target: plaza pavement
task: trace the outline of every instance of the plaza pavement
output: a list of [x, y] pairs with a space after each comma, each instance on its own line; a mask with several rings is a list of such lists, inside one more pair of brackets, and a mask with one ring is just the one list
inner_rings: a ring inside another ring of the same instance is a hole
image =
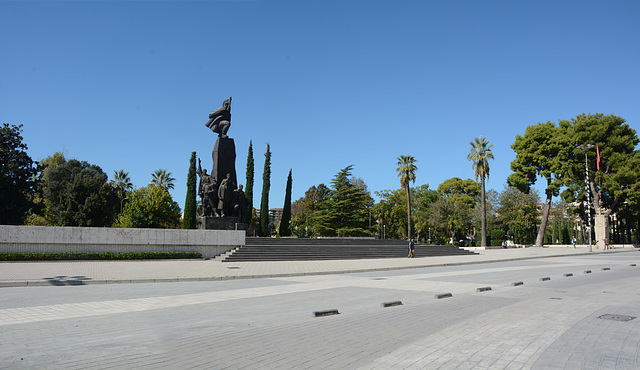
[[[542, 248], [480, 250], [478, 255], [404, 259], [296, 262], [223, 263], [216, 261], [60, 262], [0, 263], [0, 292], [0, 368], [57, 369], [181, 369], [185, 368], [220, 369], [628, 369], [640, 368], [640, 332], [638, 283], [637, 248], [619, 248], [608, 251], [552, 247]], [[340, 308], [340, 315], [312, 319], [311, 310]], [[398, 299], [405, 304], [392, 308], [380, 308], [379, 303]], [[436, 293], [453, 292], [453, 299], [433, 299]], [[78, 285], [93, 284], [85, 287], [50, 287], [46, 285]], [[475, 291], [480, 286], [494, 287], [487, 292]], [[525, 281], [522, 287], [512, 285], [519, 280]], [[133, 281], [140, 284], [114, 284]], [[616, 319], [631, 318], [627, 323]]]
[[590, 253], [586, 245], [574, 247], [568, 246], [559, 247], [492, 249], [476, 250], [476, 255], [432, 257], [420, 258], [420, 246], [416, 246], [416, 258], [371, 259], [351, 260], [255, 262], [240, 262], [226, 263], [219, 260], [156, 260], [134, 261], [100, 261], [8, 262], [0, 263], [0, 287], [103, 284], [223, 280], [250, 278], [267, 278], [393, 270], [437, 266], [445, 266], [482, 263], [600, 253], [612, 253], [638, 250], [629, 246], [618, 246], [608, 251], [593, 248]]

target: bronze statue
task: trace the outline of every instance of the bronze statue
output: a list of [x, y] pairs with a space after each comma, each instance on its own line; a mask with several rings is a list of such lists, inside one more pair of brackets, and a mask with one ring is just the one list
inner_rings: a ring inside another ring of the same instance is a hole
[[231, 115], [230, 110], [231, 101], [231, 97], [224, 101], [222, 107], [217, 109], [213, 112], [209, 114], [209, 121], [205, 125], [210, 128], [213, 132], [218, 133], [220, 137], [226, 138], [228, 130], [230, 126]]
[[223, 217], [231, 216], [232, 202], [233, 192], [235, 185], [231, 179], [231, 175], [227, 174], [226, 178], [222, 180], [219, 186], [218, 191], [218, 196], [219, 200], [218, 204], [218, 208], [220, 212], [220, 216]]
[[241, 222], [245, 222], [246, 218], [246, 200], [245, 195], [243, 191], [243, 185], [239, 185], [239, 187], [233, 191], [233, 217], [240, 217]]
[[216, 180], [212, 176], [207, 174], [207, 170], [202, 171], [200, 159], [198, 161], [198, 167], [196, 173], [200, 176], [200, 181], [198, 189], [198, 194], [201, 198], [202, 204], [202, 208], [199, 213], [204, 216], [218, 216], [217, 206], [218, 208], [218, 188]]

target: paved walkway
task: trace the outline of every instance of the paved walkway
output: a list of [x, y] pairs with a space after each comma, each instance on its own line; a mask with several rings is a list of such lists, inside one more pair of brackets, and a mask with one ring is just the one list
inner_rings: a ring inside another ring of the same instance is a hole
[[[640, 297], [636, 288], [640, 284], [638, 250], [629, 248], [589, 253], [586, 248], [531, 248], [484, 250], [477, 255], [405, 259], [298, 262], [223, 263], [214, 261], [61, 262], [0, 263], [0, 285], [5, 286], [0, 304], [0, 368], [53, 369], [180, 369], [184, 368], [223, 369], [585, 369], [631, 369], [640, 367]], [[335, 308], [341, 314], [318, 318], [310, 313]], [[151, 284], [111, 284], [125, 282], [195, 281], [204, 282]], [[396, 301], [404, 304], [383, 309], [381, 303]], [[440, 293], [452, 293], [448, 299], [434, 299]], [[45, 285], [84, 285], [90, 286], [50, 287]], [[479, 292], [478, 287], [493, 288]]]
[[631, 247], [620, 247], [607, 251], [595, 249], [591, 253], [586, 246], [573, 247], [521, 248], [477, 250], [477, 255], [420, 258], [420, 246], [416, 248], [416, 258], [313, 261], [243, 262], [224, 263], [217, 260], [164, 260], [142, 261], [67, 261], [45, 262], [10, 262], [0, 263], [0, 287], [99, 284], [198, 281], [298, 276], [393, 270], [424, 267], [483, 263], [574, 255], [640, 251]]

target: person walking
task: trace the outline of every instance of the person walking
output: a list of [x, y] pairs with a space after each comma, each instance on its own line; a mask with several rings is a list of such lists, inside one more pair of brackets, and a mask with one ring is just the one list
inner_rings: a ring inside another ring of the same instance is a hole
[[409, 253], [408, 258], [414, 258], [414, 240], [412, 239], [410, 239], [409, 244]]
[[572, 239], [572, 243], [574, 250], [576, 247], [576, 238], [574, 235]]

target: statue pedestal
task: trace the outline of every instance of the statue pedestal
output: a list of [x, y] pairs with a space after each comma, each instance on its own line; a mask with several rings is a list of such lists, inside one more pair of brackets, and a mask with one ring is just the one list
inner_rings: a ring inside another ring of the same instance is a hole
[[198, 228], [206, 230], [247, 230], [248, 226], [247, 224], [241, 222], [240, 217], [221, 217], [203, 216], [197, 218], [198, 222]]
[[212, 153], [213, 167], [211, 175], [216, 179], [218, 186], [228, 173], [230, 175], [234, 185], [233, 189], [237, 188], [237, 182], [235, 166], [236, 153], [234, 140], [230, 138], [217, 137]]

